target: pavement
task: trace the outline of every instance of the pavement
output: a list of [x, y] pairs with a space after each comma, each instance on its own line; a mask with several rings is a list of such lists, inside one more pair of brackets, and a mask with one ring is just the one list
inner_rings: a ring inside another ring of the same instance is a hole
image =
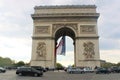
[[14, 73], [17, 71], [13, 70], [7, 70], [7, 72], [5, 73], [0, 73], [0, 80], [120, 80], [120, 73], [116, 73], [104, 74], [98, 74], [92, 73], [78, 74], [69, 74], [63, 71], [51, 71], [45, 72], [43, 76], [41, 77], [26, 76], [19, 76]]

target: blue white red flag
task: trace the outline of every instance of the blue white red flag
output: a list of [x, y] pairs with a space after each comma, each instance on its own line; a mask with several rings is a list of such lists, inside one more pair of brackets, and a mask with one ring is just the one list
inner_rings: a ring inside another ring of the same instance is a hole
[[66, 52], [65, 45], [65, 36], [63, 36], [60, 41], [57, 47], [56, 52], [58, 55], [65, 55], [65, 50]]

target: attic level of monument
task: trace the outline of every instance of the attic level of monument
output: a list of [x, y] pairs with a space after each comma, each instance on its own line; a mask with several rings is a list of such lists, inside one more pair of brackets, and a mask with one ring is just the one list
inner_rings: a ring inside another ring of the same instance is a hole
[[61, 18], [61, 22], [62, 21], [65, 21], [63, 20], [62, 19], [66, 18], [67, 21], [71, 21], [70, 20], [74, 21], [79, 20], [77, 21], [90, 19], [91, 21], [94, 20], [94, 21], [99, 17], [99, 13], [96, 13], [96, 6], [94, 5], [69, 5], [65, 6], [65, 5], [63, 6], [37, 6], [36, 5], [34, 14], [31, 15], [34, 20], [39, 19], [39, 17], [41, 21], [44, 20], [42, 21], [48, 20], [46, 21], [50, 21], [49, 19], [58, 21], [57, 20], [58, 17], [60, 21]]

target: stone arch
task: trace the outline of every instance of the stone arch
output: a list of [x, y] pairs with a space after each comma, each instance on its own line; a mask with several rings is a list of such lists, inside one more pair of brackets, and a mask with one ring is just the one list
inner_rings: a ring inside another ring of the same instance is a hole
[[55, 41], [57, 41], [60, 37], [64, 35], [67, 36], [71, 37], [73, 40], [74, 41], [75, 40], [75, 36], [76, 36], [74, 31], [70, 28], [66, 27], [61, 27], [63, 28], [58, 28], [60, 29], [56, 30], [54, 37], [55, 37]]
[[[60, 36], [63, 35], [64, 32], [64, 34], [64, 36], [66, 31], [69, 33], [66, 33], [67, 35], [68, 36], [72, 38], [74, 40], [77, 35], [78, 31], [78, 27], [77, 24], [53, 24], [52, 28], [53, 27], [52, 31], [53, 29], [53, 37], [56, 37], [56, 33], [58, 33], [59, 31], [59, 34], [61, 30], [63, 33], [61, 34], [60, 34], [58, 38], [56, 38], [57, 40]], [[69, 32], [72, 32], [72, 34], [70, 33]], [[62, 31], [62, 29], [63, 29], [63, 30]], [[69, 30], [67, 30], [67, 29], [68, 29]]]

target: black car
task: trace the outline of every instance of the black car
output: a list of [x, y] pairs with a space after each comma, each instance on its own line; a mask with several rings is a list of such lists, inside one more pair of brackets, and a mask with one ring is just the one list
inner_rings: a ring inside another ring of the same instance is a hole
[[106, 68], [97, 68], [96, 70], [96, 74], [98, 74], [102, 73], [107, 74], [111, 72]]
[[111, 72], [114, 73], [120, 73], [120, 67], [114, 66], [115, 67], [111, 67]]
[[43, 74], [43, 72], [41, 71], [39, 71], [33, 68], [29, 67], [21, 67], [16, 70], [16, 74], [22, 76], [22, 75], [25, 76], [29, 75], [30, 76], [42, 76]]
[[33, 68], [40, 71], [46, 72], [47, 70], [47, 69], [40, 66], [30, 66]]

